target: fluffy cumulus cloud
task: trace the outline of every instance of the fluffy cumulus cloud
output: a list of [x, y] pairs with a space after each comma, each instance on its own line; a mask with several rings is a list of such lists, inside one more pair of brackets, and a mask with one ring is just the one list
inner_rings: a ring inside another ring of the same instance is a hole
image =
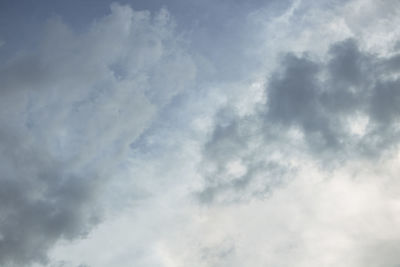
[[[400, 184], [397, 177], [399, 172], [400, 58], [399, 3], [395, 1], [343, 0], [309, 1], [221, 1], [215, 4], [210, 1], [181, 3], [171, 0], [162, 6], [156, 1], [125, 1], [121, 4], [99, 1], [99, 5], [110, 6], [109, 12], [72, 23], [73, 13], [47, 14], [34, 28], [33, 41], [13, 47], [16, 37], [0, 28], [0, 86], [0, 266], [19, 266], [86, 267], [120, 266], [195, 267], [230, 266], [342, 266], [357, 267], [398, 266], [400, 247]], [[75, 15], [79, 19], [90, 13], [83, 9]]]

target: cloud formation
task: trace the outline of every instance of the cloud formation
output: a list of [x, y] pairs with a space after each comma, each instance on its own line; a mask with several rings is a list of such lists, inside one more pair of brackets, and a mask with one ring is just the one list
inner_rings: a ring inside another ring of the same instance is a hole
[[[200, 166], [204, 173], [204, 185], [196, 195], [200, 203], [209, 209], [199, 226], [193, 228], [206, 235], [201, 246], [216, 249], [227, 242], [232, 249], [229, 254], [211, 259], [194, 252], [187, 257], [198, 257], [203, 266], [373, 266], [395, 266], [400, 261], [397, 255], [399, 236], [394, 226], [398, 221], [397, 193], [399, 186], [395, 175], [398, 164], [398, 124], [399, 70], [397, 64], [398, 52], [393, 41], [377, 47], [373, 40], [366, 44], [363, 33], [351, 32], [329, 42], [326, 48], [317, 44], [315, 48], [279, 50], [278, 63], [268, 72], [264, 88], [265, 100], [257, 102], [252, 112], [243, 115], [236, 103], [229, 103], [215, 115], [215, 125], [203, 149], [203, 159]], [[326, 35], [315, 30], [310, 39]], [[344, 8], [353, 8], [357, 1], [350, 1]], [[300, 47], [309, 39], [301, 40]], [[377, 32], [371, 31], [369, 36], [374, 36]], [[257, 244], [256, 250], [251, 244]], [[317, 21], [325, 19], [317, 17]]]
[[130, 7], [113, 4], [109, 15], [97, 21], [83, 33], [75, 33], [57, 17], [50, 20], [36, 49], [23, 52], [2, 65], [0, 74], [1, 106], [0, 119], [2, 127], [0, 135], [1, 159], [0, 198], [0, 265], [27, 266], [32, 262], [47, 262], [46, 251], [61, 239], [72, 239], [84, 236], [99, 222], [101, 215], [97, 202], [105, 185], [115, 177], [116, 170], [120, 169], [129, 151], [129, 147], [152, 122], [162, 108], [176, 95], [192, 82], [195, 76], [195, 67], [174, 30], [173, 22], [165, 9], [152, 16], [149, 12], [135, 12]]
[[[267, 89], [268, 105], [265, 120], [266, 124], [272, 124], [277, 123], [286, 127], [296, 127], [300, 129], [311, 149], [318, 151], [322, 150], [356, 154], [367, 153], [373, 156], [381, 153], [387, 148], [395, 149], [397, 144], [394, 138], [397, 134], [396, 119], [398, 112], [397, 102], [399, 97], [398, 86], [398, 70], [394, 62], [398, 56], [397, 54], [387, 57], [380, 57], [360, 50], [355, 40], [350, 39], [333, 44], [330, 48], [327, 62], [320, 62], [310, 59], [307, 55], [299, 56], [289, 54], [284, 57], [281, 64], [282, 70], [273, 75]], [[357, 121], [357, 117], [364, 119], [364, 123]]]
[[[300, 153], [309, 154], [324, 165], [336, 164], [360, 158], [378, 158], [387, 153], [396, 152], [398, 144], [399, 85], [397, 59], [399, 54], [383, 57], [360, 50], [355, 39], [347, 39], [331, 45], [325, 60], [314, 58], [308, 53], [297, 55], [290, 53], [282, 56], [278, 69], [271, 74], [265, 90], [267, 101], [255, 114], [243, 117], [236, 115], [233, 109], [224, 109], [220, 114], [229, 113], [223, 116], [218, 114], [215, 129], [204, 149], [205, 167], [211, 168], [206, 179], [213, 179], [200, 195], [200, 199], [207, 202], [211, 200], [217, 191], [236, 188], [237, 194], [243, 197], [241, 190], [248, 185], [255, 172], [260, 169], [260, 161], [264, 161], [262, 171], [266, 184], [273, 183], [274, 179], [284, 181], [283, 177], [274, 171], [275, 166], [281, 166], [281, 174], [286, 169], [291, 169], [290, 165], [280, 159], [271, 165], [270, 155], [279, 150], [283, 151], [287, 144], [292, 144], [285, 153], [290, 154]], [[225, 177], [232, 176], [234, 162], [236, 162], [237, 177], [227, 183]], [[258, 151], [257, 147], [262, 146], [265, 151]], [[272, 175], [268, 175], [268, 170], [272, 170]], [[257, 145], [251, 144], [258, 141]]]
[[[188, 1], [121, 1], [132, 5], [111, 4], [111, 12], [100, 14], [109, 4], [107, 0], [95, 1], [88, 0], [77, 9], [79, 1], [41, 6], [38, 18], [30, 21], [47, 20], [42, 24], [31, 25], [23, 30], [32, 34], [19, 37], [0, 27], [0, 38], [5, 41], [0, 50], [0, 128], [0, 265], [8, 267], [20, 266], [84, 267], [132, 266], [139, 267], [282, 266], [344, 266], [355, 267], [396, 266], [399, 261], [399, 173], [398, 132], [400, 69], [398, 17], [400, 9], [396, 1], [343, 0], [311, 1]], [[11, 21], [19, 5], [4, 2], [10, 13], [0, 9], [2, 21]], [[13, 47], [16, 38], [19, 46]]]

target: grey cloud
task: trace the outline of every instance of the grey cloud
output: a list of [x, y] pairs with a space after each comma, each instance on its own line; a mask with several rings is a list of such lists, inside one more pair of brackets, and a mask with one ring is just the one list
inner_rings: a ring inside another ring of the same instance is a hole
[[342, 86], [354, 84], [360, 84], [366, 78], [363, 75], [363, 67], [367, 67], [365, 63], [366, 56], [359, 50], [356, 42], [352, 38], [338, 43], [333, 45], [332, 45], [329, 51], [331, 58], [328, 64], [329, 73], [332, 78]]
[[53, 267], [90, 267], [89, 265], [85, 264], [74, 265], [69, 263], [65, 261], [61, 261], [57, 262], [53, 262], [48, 266]]
[[203, 189], [196, 194], [199, 201], [205, 204], [217, 203], [226, 204], [249, 200], [255, 197], [263, 198], [267, 197], [272, 193], [274, 189], [286, 183], [289, 174], [295, 171], [290, 165], [275, 159], [270, 159], [268, 155], [273, 153], [274, 148], [264, 144], [259, 145], [257, 141], [253, 143], [251, 142], [261, 134], [261, 128], [254, 126], [260, 123], [259, 119], [251, 116], [238, 119], [234, 110], [229, 108], [220, 110], [217, 115], [216, 126], [210, 138], [203, 148], [203, 160], [200, 165], [200, 170], [204, 177], [205, 181], [205, 185]]
[[357, 255], [358, 261], [359, 266], [364, 266], [368, 267], [381, 266], [395, 267], [399, 266], [399, 262], [400, 242], [397, 240], [378, 240], [372, 239], [374, 240], [367, 240], [363, 245], [363, 249], [361, 255]]
[[[234, 196], [227, 199], [235, 199], [235, 196], [243, 196], [243, 190], [258, 191], [249, 185], [260, 167], [264, 176], [259, 185], [259, 191], [266, 185], [271, 184], [265, 192], [271, 192], [278, 185], [294, 174], [295, 167], [289, 161], [285, 164], [285, 157], [273, 161], [270, 156], [279, 153], [288, 156], [303, 153], [312, 157], [326, 167], [332, 167], [345, 161], [360, 157], [367, 158], [378, 158], [398, 147], [399, 131], [396, 126], [400, 109], [400, 80], [391, 74], [398, 74], [397, 60], [398, 55], [383, 57], [360, 50], [356, 41], [351, 38], [331, 45], [326, 61], [316, 59], [310, 54], [297, 55], [290, 53], [282, 56], [278, 70], [272, 73], [266, 85], [267, 104], [250, 117], [240, 117], [231, 110], [229, 119], [223, 120], [217, 119], [213, 133], [204, 148], [203, 158], [206, 165], [200, 168], [207, 171], [207, 163], [215, 166], [208, 172], [204, 172], [205, 186], [199, 195], [202, 202], [210, 202], [223, 195], [227, 191], [231, 191]], [[247, 172], [240, 178], [229, 181], [226, 166], [230, 160], [239, 157]], [[301, 140], [293, 139], [292, 131], [299, 131]], [[249, 145], [259, 139], [257, 146]], [[357, 121], [357, 118], [363, 118], [363, 122]], [[240, 188], [241, 194], [235, 193]]]
[[84, 237], [101, 219], [101, 210], [106, 198], [100, 199], [111, 179], [117, 179], [122, 175], [120, 170], [128, 159], [131, 144], [157, 119], [158, 111], [168, 104], [172, 98], [190, 86], [196, 74], [196, 68], [174, 28], [174, 24], [167, 10], [162, 10], [154, 14], [134, 11], [130, 7], [113, 4], [109, 15], [99, 19], [82, 33], [76, 33], [58, 18], [50, 19], [41, 35], [41, 40], [35, 48], [16, 55], [0, 66], [0, 122], [2, 126], [0, 134], [0, 266], [29, 266], [34, 262], [43, 264], [47, 262], [47, 252], [58, 240], [70, 240]]
[[391, 123], [395, 120], [400, 111], [399, 105], [400, 103], [400, 92], [399, 94], [400, 86], [400, 80], [395, 80], [393, 81], [378, 81], [373, 90], [371, 97], [371, 104], [370, 113], [373, 118], [377, 123], [382, 124], [389, 127]]
[[98, 182], [91, 173], [83, 174], [77, 174], [68, 165], [58, 162], [47, 153], [42, 147], [28, 146], [26, 140], [13, 136], [6, 136], [2, 132], [1, 139], [1, 169], [2, 175], [0, 181], [0, 263], [7, 266], [12, 263], [16, 266], [22, 266], [33, 261], [46, 262], [46, 251], [58, 238], [70, 239], [87, 234], [90, 228], [99, 221], [100, 211], [93, 206], [93, 202], [98, 186]]
[[[254, 198], [265, 198], [270, 196], [273, 192], [275, 190], [286, 183], [288, 174], [291, 172], [290, 167], [274, 161], [252, 163], [252, 159], [250, 157], [245, 163], [248, 170], [245, 174], [231, 180], [224, 181], [223, 176], [229, 175], [226, 169], [226, 163], [219, 163], [223, 169], [216, 172], [209, 173], [205, 176], [206, 182], [206, 186], [201, 191], [197, 193], [197, 197], [200, 202], [204, 204], [213, 204], [217, 203], [222, 204], [230, 204], [238, 202], [248, 201]], [[257, 188], [252, 187], [252, 183], [257, 184]]]
[[[327, 63], [314, 61], [304, 56], [298, 56], [288, 55], [289, 59], [282, 60], [283, 71], [275, 74], [269, 83], [267, 91], [268, 97], [268, 111], [264, 121], [268, 126], [277, 123], [281, 123], [291, 127], [298, 127], [303, 131], [310, 148], [320, 150], [331, 150], [346, 153], [353, 149], [358, 150], [370, 149], [367, 139], [373, 134], [382, 139], [391, 140], [391, 134], [386, 131], [380, 131], [382, 127], [386, 129], [391, 128], [394, 132], [393, 125], [398, 109], [397, 101], [399, 97], [398, 80], [385, 77], [388, 67], [395, 73], [396, 69], [392, 62], [398, 57], [382, 58], [359, 50], [357, 43], [353, 40], [345, 40], [345, 41], [332, 45], [329, 54], [330, 58]], [[369, 120], [366, 128], [366, 132], [357, 137], [347, 128], [352, 122], [353, 116], [362, 114]], [[396, 141], [391, 144], [396, 146]], [[381, 154], [376, 150], [377, 155]]]
[[207, 266], [222, 266], [231, 265], [233, 262], [236, 248], [234, 242], [231, 240], [227, 239], [215, 245], [209, 247], [205, 247], [201, 249], [201, 261], [207, 263]]

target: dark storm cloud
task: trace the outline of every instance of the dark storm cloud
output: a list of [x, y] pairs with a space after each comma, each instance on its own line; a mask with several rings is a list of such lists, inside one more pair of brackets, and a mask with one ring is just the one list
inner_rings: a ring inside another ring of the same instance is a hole
[[[232, 190], [245, 190], [249, 185], [254, 172], [253, 168], [263, 168], [265, 182], [283, 179], [285, 171], [291, 168], [289, 164], [279, 164], [282, 171], [268, 173], [269, 169], [277, 168], [275, 164], [267, 163], [270, 156], [275, 151], [284, 151], [286, 146], [292, 146], [290, 153], [297, 153], [296, 149], [307, 149], [302, 153], [307, 153], [324, 164], [335, 164], [344, 160], [357, 157], [376, 158], [397, 148], [399, 140], [398, 117], [400, 113], [400, 78], [398, 78], [398, 54], [383, 57], [362, 51], [355, 40], [349, 39], [331, 45], [325, 62], [315, 59], [309, 54], [296, 55], [291, 53], [282, 56], [278, 70], [271, 75], [266, 87], [267, 104], [250, 118], [240, 118], [231, 110], [229, 120], [222, 121], [217, 119], [214, 131], [204, 148], [204, 162], [210, 162], [217, 166], [205, 175], [206, 184], [199, 196], [203, 202], [212, 201], [221, 191]], [[227, 183], [214, 181], [224, 181], [227, 176], [225, 168], [231, 158], [241, 158], [248, 171], [241, 177]], [[266, 148], [261, 155], [248, 157], [249, 143], [257, 137], [264, 136], [260, 145]], [[300, 131], [305, 147], [294, 143], [289, 133], [294, 130]], [[363, 118], [365, 122], [360, 122], [358, 118]], [[259, 163], [254, 165], [256, 158]], [[260, 157], [266, 161], [261, 162]]]

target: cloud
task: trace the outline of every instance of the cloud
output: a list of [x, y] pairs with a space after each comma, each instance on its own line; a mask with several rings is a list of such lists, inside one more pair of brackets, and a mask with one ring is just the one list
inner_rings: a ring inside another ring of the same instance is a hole
[[[182, 262], [197, 258], [200, 266], [214, 266], [214, 262], [202, 256], [200, 248], [221, 247], [229, 239], [229, 247], [235, 248], [227, 257], [218, 257], [216, 266], [383, 266], [396, 266], [399, 236], [395, 226], [398, 220], [396, 171], [398, 164], [398, 106], [399, 86], [398, 51], [394, 48], [399, 36], [382, 28], [394, 24], [384, 19], [381, 10], [373, 15], [379, 23], [373, 23], [360, 11], [375, 5], [371, 2], [353, 12], [352, 8], [363, 1], [348, 1], [325, 12], [312, 6], [309, 11], [301, 10], [308, 1], [302, 1], [292, 14], [286, 13], [285, 19], [271, 22], [271, 28], [286, 24], [289, 30], [272, 32], [274, 37], [268, 46], [277, 57], [277, 64], [268, 64], [264, 89], [266, 100], [253, 103], [253, 112], [242, 114], [233, 100], [215, 114], [214, 125], [204, 146], [200, 170], [203, 175], [203, 185], [195, 195], [202, 208], [189, 233], [195, 232], [186, 241], [201, 236], [200, 244], [193, 242]], [[359, 15], [357, 23], [350, 24], [355, 11]], [[243, 86], [243, 96], [250, 88]], [[178, 245], [174, 255], [183, 247]]]
[[[383, 264], [394, 267], [398, 259], [398, 246], [399, 234], [395, 226], [399, 219], [397, 215], [398, 209], [396, 203], [398, 199], [394, 192], [398, 190], [398, 183], [387, 172], [391, 165], [380, 162], [380, 166], [373, 166], [364, 171], [353, 172], [358, 166], [343, 166], [339, 172], [320, 171], [316, 165], [303, 165], [297, 172], [296, 178], [286, 185], [277, 189], [267, 198], [254, 198], [250, 201], [236, 203], [228, 205], [210, 205], [206, 211], [199, 211], [199, 217], [187, 232], [192, 236], [183, 238], [187, 242], [193, 246], [182, 257], [182, 263], [194, 258], [198, 260], [200, 266], [214, 266], [212, 259], [202, 258], [201, 247], [222, 247], [227, 239], [230, 247], [236, 248], [231, 254], [217, 259], [220, 266], [241, 266], [245, 263], [260, 266], [270, 265], [277, 266], [335, 266], [342, 264], [349, 266], [379, 266]], [[183, 248], [178, 245], [185, 241], [179, 241], [174, 255]], [[377, 181], [374, 171], [382, 170]], [[374, 251], [374, 257], [369, 253], [377, 247], [382, 249]], [[199, 242], [194, 242], [198, 236], [202, 237]], [[366, 161], [359, 165], [365, 167]]]
[[[326, 167], [361, 158], [378, 158], [396, 151], [398, 143], [399, 86], [397, 62], [397, 54], [384, 57], [362, 50], [354, 39], [347, 39], [332, 44], [325, 56], [319, 58], [307, 52], [298, 55], [291, 53], [282, 56], [278, 69], [270, 74], [265, 90], [267, 101], [256, 110], [254, 114], [242, 116], [233, 108], [226, 108], [217, 115], [214, 130], [204, 148], [204, 163], [205, 187], [199, 194], [200, 199], [205, 202], [211, 201], [224, 192], [233, 190], [234, 197], [223, 197], [224, 201], [237, 197], [244, 198], [246, 188], [252, 188], [251, 181], [255, 182], [256, 173], [260, 171], [264, 178], [257, 182], [256, 190], [265, 194], [275, 186], [286, 181], [284, 174], [292, 176], [297, 164], [290, 161], [294, 154], [313, 158]], [[230, 168], [235, 161], [244, 172], [233, 175]], [[260, 188], [268, 188], [265, 192]], [[279, 168], [279, 173], [273, 170]]]
[[58, 240], [70, 240], [85, 236], [101, 219], [100, 198], [110, 180], [121, 178], [116, 175], [128, 158], [130, 146], [152, 123], [160, 112], [172, 99], [192, 83], [196, 74], [196, 68], [174, 28], [174, 23], [165, 9], [153, 15], [146, 11], [138, 12], [127, 6], [112, 4], [110, 14], [96, 21], [83, 33], [76, 33], [58, 18], [51, 18], [47, 23], [37, 47], [18, 54], [0, 66], [0, 91], [1, 95], [0, 120], [2, 127], [0, 134], [1, 161], [0, 196], [0, 265], [26, 266], [33, 262], [46, 263], [48, 251]]
[[50, 156], [47, 151], [15, 136], [9, 136], [2, 132], [1, 163], [2, 177], [0, 181], [1, 216], [2, 220], [0, 242], [0, 256], [2, 264], [13, 263], [17, 265], [23, 265], [33, 260], [46, 261], [44, 253], [58, 238], [70, 239], [86, 235], [92, 226], [99, 222], [100, 211], [93, 205], [92, 201], [99, 185], [93, 173], [84, 173], [74, 174], [70, 165], [59, 162]]
[[[310, 148], [317, 151], [333, 149], [334, 153], [357, 154], [367, 153], [371, 156], [378, 156], [388, 148], [395, 148], [397, 141], [393, 138], [396, 134], [396, 115], [398, 111], [397, 104], [399, 93], [397, 89], [398, 79], [398, 70], [392, 62], [396, 59], [397, 55], [382, 57], [360, 50], [355, 40], [349, 39], [332, 45], [330, 49], [327, 62], [319, 62], [304, 56], [287, 55], [282, 62], [282, 71], [275, 73], [269, 82], [267, 90], [268, 100], [267, 114], [264, 119], [267, 125], [277, 123], [289, 127], [298, 127], [302, 132]], [[354, 134], [351, 127], [356, 116], [364, 117], [367, 122], [362, 133]]]
[[[398, 262], [400, 233], [397, 226], [399, 221], [398, 144], [398, 112], [399, 62], [396, 11], [389, 4], [363, 0], [314, 2], [302, 1], [264, 1], [204, 3], [168, 1], [168, 8], [181, 14], [170, 14], [164, 9], [154, 13], [133, 11], [129, 6], [112, 5], [110, 14], [76, 30], [57, 16], [49, 19], [35, 47], [19, 51], [0, 64], [0, 219], [0, 265], [9, 266], [165, 266], [301, 266], [395, 266]], [[132, 5], [155, 7], [157, 1], [137, 2]]]

